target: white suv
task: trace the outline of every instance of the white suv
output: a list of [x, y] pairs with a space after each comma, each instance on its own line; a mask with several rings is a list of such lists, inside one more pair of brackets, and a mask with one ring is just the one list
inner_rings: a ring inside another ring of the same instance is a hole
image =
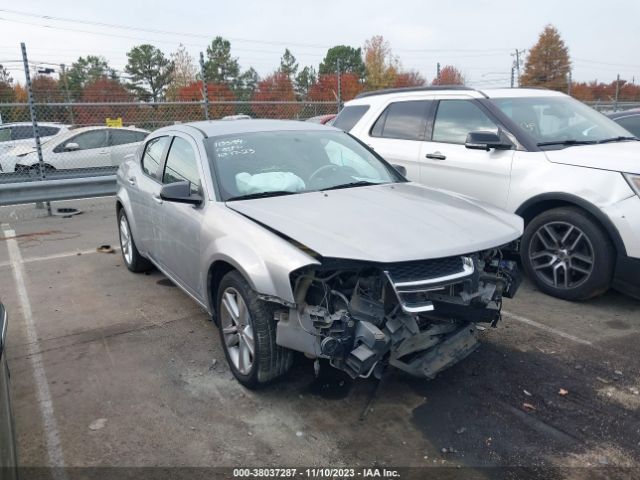
[[405, 168], [407, 178], [433, 187], [452, 191], [481, 200], [521, 215], [527, 223], [520, 247], [523, 268], [542, 291], [564, 299], [581, 300], [595, 296], [612, 287], [640, 298], [640, 142], [627, 131], [600, 113], [562, 93], [536, 89], [500, 89], [480, 91], [463, 87], [427, 87], [389, 90], [364, 94], [347, 103], [333, 125], [351, 133], [391, 163]]

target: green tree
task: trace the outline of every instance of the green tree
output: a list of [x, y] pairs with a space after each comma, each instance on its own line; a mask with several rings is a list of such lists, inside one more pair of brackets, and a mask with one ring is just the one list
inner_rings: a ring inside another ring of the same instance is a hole
[[256, 70], [252, 66], [250, 68], [241, 74], [238, 79], [238, 84], [236, 93], [239, 100], [244, 101], [249, 101], [257, 87], [260, 80], [259, 76]]
[[165, 91], [171, 80], [174, 68], [174, 62], [166, 57], [163, 52], [153, 45], [148, 44], [144, 44], [132, 48], [127, 54], [128, 62], [125, 68], [126, 73], [130, 76], [131, 81], [128, 85], [129, 89], [138, 95], [141, 100], [155, 102], [159, 100], [163, 97]]
[[338, 59], [340, 62], [340, 69], [341, 73], [351, 73], [356, 74], [361, 81], [366, 77], [366, 68], [362, 56], [362, 51], [360, 47], [356, 49], [352, 47], [343, 45], [338, 45], [329, 49], [319, 67], [319, 74], [336, 74]]
[[240, 69], [237, 58], [231, 57], [231, 46], [229, 41], [217, 35], [207, 48], [206, 53], [205, 71], [206, 81], [216, 83], [224, 83], [230, 86], [234, 90], [238, 88]]
[[281, 58], [280, 63], [280, 67], [279, 71], [285, 75], [291, 80], [296, 74], [298, 70], [298, 64], [295, 57], [288, 48], [287, 48]]
[[103, 56], [88, 55], [85, 57], [79, 57], [77, 61], [73, 62], [71, 66], [66, 72], [67, 80], [67, 84], [72, 97], [77, 100], [82, 96], [82, 91], [86, 85], [104, 77], [114, 80], [118, 79], [114, 69], [109, 66], [107, 61]]
[[311, 66], [305, 66], [297, 75], [295, 79], [295, 89], [299, 99], [305, 99], [308, 97], [311, 87], [316, 83], [317, 79], [317, 75], [315, 69]]
[[520, 79], [520, 84], [524, 86], [533, 86], [544, 87], [555, 90], [566, 90], [568, 83], [568, 74], [571, 69], [571, 64], [567, 47], [561, 37], [558, 30], [552, 25], [547, 25], [541, 33], [537, 42], [530, 50], [525, 65], [524, 72]]

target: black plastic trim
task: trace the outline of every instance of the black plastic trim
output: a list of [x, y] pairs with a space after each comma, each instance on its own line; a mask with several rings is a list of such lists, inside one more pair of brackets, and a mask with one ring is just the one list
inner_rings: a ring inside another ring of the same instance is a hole
[[640, 299], [640, 259], [624, 256], [618, 256], [616, 263], [614, 277], [612, 283], [612, 288], [638, 299]]

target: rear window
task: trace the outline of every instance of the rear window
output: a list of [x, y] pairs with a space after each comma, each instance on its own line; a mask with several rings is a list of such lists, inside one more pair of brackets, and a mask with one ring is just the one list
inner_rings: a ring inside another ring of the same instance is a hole
[[39, 132], [41, 136], [52, 136], [57, 135], [60, 129], [56, 127], [48, 126], [41, 126], [43, 127], [39, 127]]
[[334, 120], [332, 126], [340, 129], [346, 132], [350, 131], [368, 110], [370, 106], [366, 105], [355, 105], [353, 106], [347, 106], [343, 108]]
[[370, 132], [371, 136], [397, 139], [412, 140], [425, 140], [425, 135], [427, 112], [431, 102], [429, 101], [406, 101], [391, 103], [376, 121]]

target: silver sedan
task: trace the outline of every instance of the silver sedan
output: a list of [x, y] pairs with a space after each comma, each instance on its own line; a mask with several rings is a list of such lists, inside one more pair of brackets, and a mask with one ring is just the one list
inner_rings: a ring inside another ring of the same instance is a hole
[[293, 350], [324, 361], [354, 378], [380, 374], [391, 366], [430, 379], [477, 347], [475, 323], [499, 321], [503, 295], [510, 298], [518, 287], [519, 277], [515, 264], [502, 258], [501, 248], [521, 237], [523, 225], [519, 217], [455, 194], [432, 189], [407, 181], [399, 171], [357, 140], [338, 129], [304, 122], [259, 120], [236, 120], [191, 123], [163, 128], [151, 133], [134, 157], [121, 164], [118, 174], [117, 212], [123, 258], [130, 271], [142, 272], [156, 266], [213, 316], [217, 324], [230, 368], [240, 382], [251, 389], [284, 375], [291, 366]]

